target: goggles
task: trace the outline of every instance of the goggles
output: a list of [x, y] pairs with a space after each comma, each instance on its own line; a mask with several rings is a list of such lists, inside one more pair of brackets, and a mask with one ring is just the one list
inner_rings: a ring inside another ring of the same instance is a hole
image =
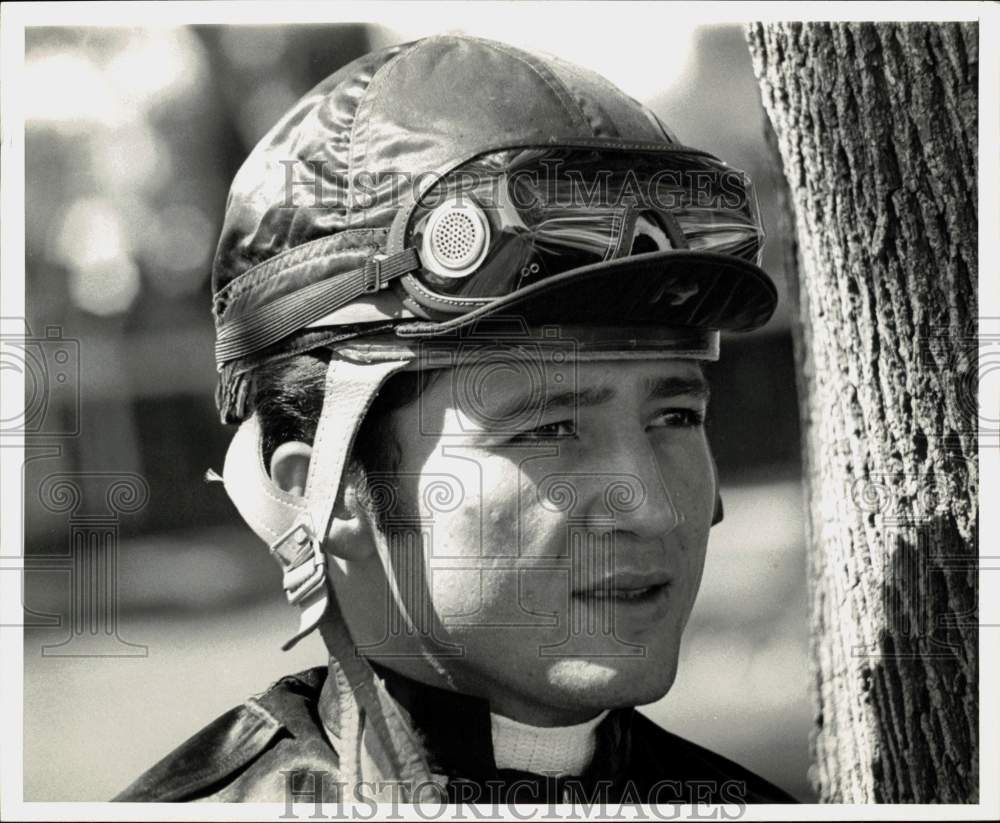
[[400, 279], [411, 298], [426, 309], [452, 315], [461, 314], [570, 270], [640, 254], [681, 250], [717, 253], [759, 264], [764, 236], [755, 193], [747, 176], [694, 149], [663, 152], [616, 152], [564, 148], [556, 149], [515, 149], [483, 155], [453, 170], [424, 193], [407, 215], [403, 244], [419, 251], [420, 268]]

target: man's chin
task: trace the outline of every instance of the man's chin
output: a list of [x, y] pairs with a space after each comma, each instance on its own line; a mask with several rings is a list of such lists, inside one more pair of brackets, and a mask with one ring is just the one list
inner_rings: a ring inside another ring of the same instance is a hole
[[673, 685], [677, 671], [677, 655], [647, 657], [594, 657], [566, 658], [553, 663], [548, 672], [549, 685], [560, 693], [567, 703], [601, 709], [644, 705], [661, 699]]

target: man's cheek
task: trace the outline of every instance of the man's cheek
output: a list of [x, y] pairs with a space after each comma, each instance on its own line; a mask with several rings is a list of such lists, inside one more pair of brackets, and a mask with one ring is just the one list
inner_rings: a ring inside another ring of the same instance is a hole
[[486, 490], [486, 496], [480, 503], [477, 513], [481, 512], [482, 531], [477, 534], [479, 553], [485, 558], [507, 559], [506, 566], [512, 569], [518, 559], [547, 554], [560, 549], [551, 546], [552, 515], [540, 508], [534, 500], [533, 494], [509, 482]]
[[[512, 628], [539, 621], [531, 616], [532, 609], [527, 605], [522, 573], [506, 564], [499, 565], [486, 562], [476, 569], [447, 570], [441, 568], [433, 577], [432, 588], [436, 611], [443, 625], [450, 630], [460, 630], [464, 628]], [[518, 585], [519, 576], [523, 583]]]
[[444, 627], [452, 627], [474, 622], [482, 610], [485, 592], [482, 583], [482, 572], [475, 569], [463, 569], [449, 568], [445, 562], [432, 569], [431, 578], [431, 590], [436, 612]]
[[483, 502], [483, 516], [484, 528], [481, 538], [480, 552], [485, 558], [509, 558], [513, 560], [518, 556], [519, 534], [521, 529], [516, 508], [510, 501], [493, 498]]
[[[570, 611], [570, 603], [572, 588], [572, 577], [568, 564], [546, 564], [547, 567], [523, 569], [520, 575], [520, 607], [526, 615], [530, 615], [536, 625], [549, 624], [555, 626], [564, 626], [566, 618]], [[551, 565], [558, 565], [558, 568], [550, 568]]]

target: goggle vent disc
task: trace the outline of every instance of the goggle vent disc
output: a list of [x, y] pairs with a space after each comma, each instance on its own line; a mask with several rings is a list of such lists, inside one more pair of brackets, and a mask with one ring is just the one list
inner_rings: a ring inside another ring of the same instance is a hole
[[430, 216], [423, 234], [420, 258], [425, 268], [442, 277], [455, 278], [464, 277], [476, 270], [485, 256], [489, 246], [489, 223], [483, 211], [473, 203], [451, 201], [438, 206]]

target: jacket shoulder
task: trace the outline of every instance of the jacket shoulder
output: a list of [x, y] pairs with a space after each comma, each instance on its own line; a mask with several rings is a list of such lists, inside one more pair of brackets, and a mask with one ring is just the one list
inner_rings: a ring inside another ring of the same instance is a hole
[[284, 777], [282, 764], [296, 764], [298, 754], [305, 754], [306, 764], [336, 765], [336, 756], [326, 739], [317, 711], [319, 694], [326, 677], [326, 667], [319, 667], [281, 678], [263, 692], [224, 713], [194, 735], [153, 766], [113, 799], [120, 802], [180, 802], [194, 800], [222, 800], [235, 799], [280, 800]]
[[[798, 801], [786, 792], [750, 770], [723, 756], [667, 731], [639, 712], [635, 712], [632, 725], [633, 743], [633, 760], [636, 756], [645, 760], [646, 768], [655, 769], [659, 777], [676, 779], [688, 784], [689, 788], [700, 786], [708, 793], [713, 795], [712, 802], [735, 803], [797, 803]], [[705, 802], [707, 798], [696, 799], [695, 802]]]

